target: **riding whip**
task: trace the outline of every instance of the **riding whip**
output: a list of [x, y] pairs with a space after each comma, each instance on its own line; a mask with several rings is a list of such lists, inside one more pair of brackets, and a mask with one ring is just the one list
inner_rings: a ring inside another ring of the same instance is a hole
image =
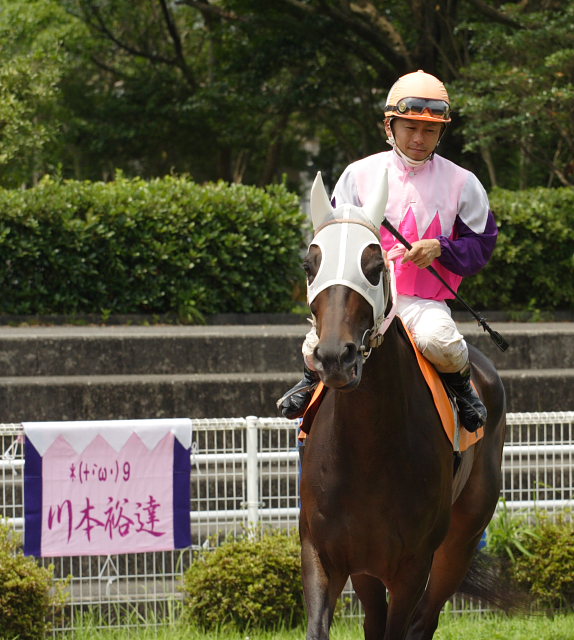
[[[501, 351], [505, 351], [509, 345], [507, 341], [496, 331], [491, 328], [483, 317], [473, 310], [459, 294], [451, 288], [451, 287], [433, 267], [429, 265], [426, 269], [444, 285], [477, 321], [490, 336], [496, 345]], [[412, 249], [412, 246], [406, 238], [385, 218], [383, 218], [381, 225], [387, 230], [408, 249]]]

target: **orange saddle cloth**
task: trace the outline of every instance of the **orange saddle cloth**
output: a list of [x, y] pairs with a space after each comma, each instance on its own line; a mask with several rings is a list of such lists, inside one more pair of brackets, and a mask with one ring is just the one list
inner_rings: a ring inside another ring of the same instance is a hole
[[[455, 410], [438, 373], [432, 364], [421, 354], [408, 330], [403, 326], [405, 333], [408, 337], [415, 352], [419, 366], [434, 400], [435, 406], [441, 419], [444, 430], [455, 451], [464, 451], [479, 441], [484, 435], [484, 427], [473, 433], [469, 432], [460, 426], [455, 415]], [[302, 419], [300, 438], [303, 441], [311, 429], [311, 425], [327, 389], [324, 385], [320, 382]]]

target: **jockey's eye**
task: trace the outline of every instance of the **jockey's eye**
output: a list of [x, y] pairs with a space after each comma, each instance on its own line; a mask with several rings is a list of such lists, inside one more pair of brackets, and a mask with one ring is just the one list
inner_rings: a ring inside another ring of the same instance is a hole
[[378, 245], [370, 245], [365, 248], [361, 257], [361, 267], [364, 274], [368, 281], [374, 286], [378, 284], [385, 265], [381, 247]]
[[308, 284], [312, 283], [318, 271], [321, 261], [321, 251], [317, 245], [311, 245], [308, 253], [303, 262], [303, 268], [307, 276]]

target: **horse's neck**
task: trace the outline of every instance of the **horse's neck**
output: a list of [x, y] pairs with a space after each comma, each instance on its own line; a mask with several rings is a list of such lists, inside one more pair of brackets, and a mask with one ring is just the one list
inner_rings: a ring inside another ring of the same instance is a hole
[[412, 402], [417, 402], [411, 396], [416, 385], [417, 370], [416, 357], [410, 345], [406, 343], [397, 324], [393, 323], [386, 334], [382, 345], [372, 350], [371, 354], [364, 366], [360, 385], [354, 392], [348, 393], [341, 392], [336, 394], [334, 410], [336, 418], [334, 424], [360, 423], [360, 429], [363, 434], [372, 429], [378, 437], [382, 427], [388, 424], [390, 429], [396, 430], [400, 424], [405, 422]]
[[398, 317], [390, 326], [385, 334], [384, 340], [380, 346], [372, 350], [371, 354], [364, 367], [361, 385], [366, 390], [372, 391], [375, 401], [389, 395], [390, 390], [395, 390], [401, 395], [407, 394], [409, 389], [413, 385], [412, 373], [416, 366], [416, 358], [412, 349], [406, 342]]

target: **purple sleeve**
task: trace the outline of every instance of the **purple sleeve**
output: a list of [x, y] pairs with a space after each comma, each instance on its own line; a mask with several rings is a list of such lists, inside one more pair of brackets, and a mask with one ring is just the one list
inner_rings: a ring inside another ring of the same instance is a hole
[[441, 265], [456, 274], [464, 277], [476, 274], [487, 264], [494, 250], [498, 234], [498, 230], [493, 213], [489, 210], [486, 226], [483, 233], [479, 234], [474, 232], [457, 216], [454, 227], [454, 238], [450, 239], [445, 236], [438, 236], [441, 247], [442, 253], [438, 260]]

